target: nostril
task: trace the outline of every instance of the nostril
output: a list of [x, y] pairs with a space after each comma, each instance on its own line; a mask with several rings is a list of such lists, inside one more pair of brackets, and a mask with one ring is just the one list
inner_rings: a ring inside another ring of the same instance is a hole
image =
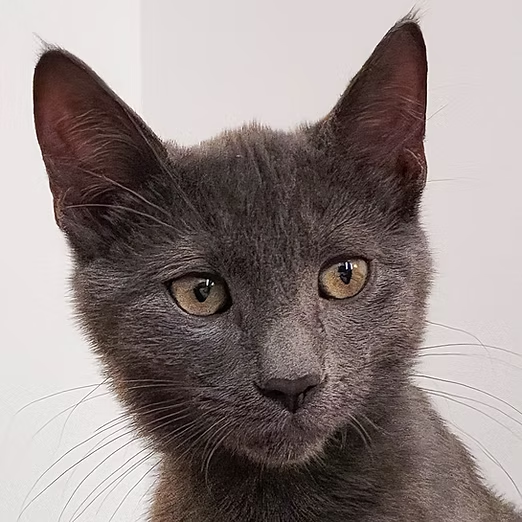
[[284, 379], [276, 378], [267, 380], [263, 386], [258, 386], [259, 391], [266, 397], [281, 404], [286, 409], [294, 413], [302, 406], [306, 398], [321, 382], [321, 377], [317, 374], [311, 374], [295, 379]]
[[285, 398], [286, 397], [284, 393], [279, 391], [260, 388], [260, 390], [263, 394], [265, 396], [270, 399], [281, 402], [284, 402]]

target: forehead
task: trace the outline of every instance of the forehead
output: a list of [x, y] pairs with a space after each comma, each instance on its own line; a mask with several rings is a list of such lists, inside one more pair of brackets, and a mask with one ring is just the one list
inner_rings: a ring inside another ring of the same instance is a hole
[[[183, 157], [181, 179], [190, 184], [188, 191], [200, 196], [210, 198], [214, 205], [204, 205], [204, 210], [211, 213], [216, 210], [238, 214], [256, 212], [268, 213], [274, 210], [285, 212], [303, 203], [304, 185], [313, 185], [315, 169], [314, 161], [316, 154], [313, 147], [302, 133], [287, 133], [274, 131], [256, 126], [251, 126], [233, 131], [229, 131], [196, 147], [186, 150]], [[294, 201], [293, 205], [288, 204], [291, 197]]]
[[186, 150], [174, 160], [176, 173], [183, 191], [193, 203], [192, 213], [198, 213], [208, 227], [225, 234], [244, 230], [255, 236], [256, 229], [265, 232], [286, 230], [306, 218], [306, 207], [310, 205], [309, 188], [314, 185], [313, 149], [301, 134], [278, 132], [256, 126], [250, 126], [239, 130], [227, 132], [198, 146]]
[[305, 132], [285, 133], [253, 126], [229, 132], [193, 148], [172, 152], [175, 174], [184, 197], [190, 203], [181, 210], [175, 197], [173, 215], [180, 211], [185, 221], [192, 224], [185, 235], [184, 243], [202, 251], [202, 256], [224, 259], [233, 264], [241, 261], [242, 265], [260, 263], [279, 264], [281, 269], [306, 260], [316, 263], [328, 255], [348, 254], [371, 255], [379, 246], [378, 230], [382, 228], [378, 215], [372, 216], [371, 203], [358, 194], [356, 185], [350, 182], [351, 171], [347, 168], [341, 184], [328, 163]]

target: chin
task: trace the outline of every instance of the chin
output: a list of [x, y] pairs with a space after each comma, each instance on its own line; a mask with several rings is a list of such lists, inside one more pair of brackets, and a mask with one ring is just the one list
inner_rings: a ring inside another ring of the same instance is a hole
[[243, 447], [238, 449], [246, 458], [255, 463], [274, 468], [280, 468], [288, 466], [296, 466], [305, 464], [322, 452], [324, 446], [324, 442], [318, 442], [313, 445], [302, 445], [298, 447], [290, 444], [283, 444], [276, 446]]
[[238, 454], [257, 464], [269, 467], [278, 468], [305, 464], [322, 453], [328, 437], [324, 432], [318, 433], [294, 429], [279, 433], [269, 433], [265, 435], [257, 434], [251, 437], [238, 437], [234, 450]]

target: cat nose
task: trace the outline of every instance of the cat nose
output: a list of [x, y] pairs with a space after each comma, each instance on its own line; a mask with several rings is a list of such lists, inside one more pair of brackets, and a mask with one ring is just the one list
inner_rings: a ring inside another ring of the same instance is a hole
[[317, 374], [309, 374], [296, 379], [274, 378], [268, 380], [259, 389], [264, 396], [274, 401], [279, 403], [286, 409], [294, 414], [298, 409], [302, 407], [306, 397], [321, 383], [321, 377]]

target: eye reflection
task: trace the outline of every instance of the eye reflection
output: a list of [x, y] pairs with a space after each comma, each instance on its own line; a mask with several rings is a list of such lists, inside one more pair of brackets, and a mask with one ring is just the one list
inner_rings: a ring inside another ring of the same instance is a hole
[[170, 293], [179, 307], [186, 312], [192, 315], [203, 316], [209, 316], [224, 311], [230, 304], [229, 293], [225, 283], [221, 279], [216, 276], [206, 276], [188, 275], [183, 277], [176, 279], [170, 283], [169, 288]]
[[207, 298], [208, 298], [215, 283], [210, 279], [206, 279], [205, 281], [200, 283], [195, 286], [194, 291], [195, 296], [197, 300], [201, 303], [205, 302]]
[[349, 284], [352, 278], [353, 269], [352, 267], [352, 263], [349, 261], [346, 262], [339, 265], [338, 270], [339, 276], [343, 283], [348, 284]]
[[344, 299], [353, 297], [359, 293], [363, 288], [366, 282], [368, 274], [368, 263], [362, 259], [351, 259], [342, 262], [333, 264], [321, 271], [319, 278], [319, 287], [323, 296], [334, 299]]

